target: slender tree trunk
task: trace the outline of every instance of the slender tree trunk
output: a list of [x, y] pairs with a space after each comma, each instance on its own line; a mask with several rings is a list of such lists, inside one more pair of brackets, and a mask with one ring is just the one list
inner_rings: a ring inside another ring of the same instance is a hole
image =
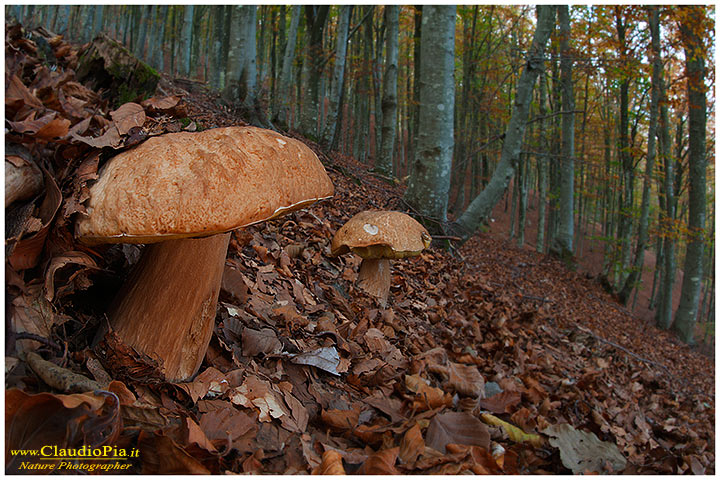
[[278, 108], [272, 120], [285, 127], [289, 127], [289, 112], [292, 95], [291, 87], [292, 73], [292, 61], [295, 56], [295, 50], [301, 10], [301, 6], [295, 4], [292, 8], [290, 27], [289, 26], [288, 37], [285, 47], [279, 81], [278, 94], [279, 100], [277, 104]]
[[211, 66], [210, 85], [216, 89], [221, 89], [220, 78], [220, 73], [224, 68], [225, 63], [222, 60], [222, 44], [225, 40], [224, 21], [225, 6], [221, 5], [213, 5], [211, 8], [212, 30]]
[[421, 56], [426, 59], [432, 58], [434, 62], [424, 62], [420, 71], [420, 98], [419, 127], [415, 155], [408, 188], [405, 194], [405, 201], [419, 213], [430, 230], [435, 232], [443, 231], [446, 220], [453, 147], [453, 113], [455, 97], [454, 66], [455, 6], [436, 6], [426, 5], [423, 9]]
[[300, 128], [305, 135], [313, 139], [317, 139], [319, 90], [324, 58], [322, 43], [324, 29], [329, 11], [329, 5], [317, 6], [305, 5], [306, 26], [308, 38], [306, 48], [306, 57], [303, 64], [307, 74], [302, 77], [307, 79], [306, 93], [300, 120]]
[[397, 123], [397, 104], [398, 50], [399, 20], [399, 5], [385, 5], [386, 39], [386, 67], [383, 88], [382, 111], [382, 136], [381, 145], [376, 164], [376, 169], [385, 176], [393, 176], [393, 151], [395, 142]]
[[190, 75], [191, 70], [190, 65], [192, 34], [192, 28], [194, 9], [194, 5], [190, 4], [184, 6], [184, 14], [180, 41], [181, 67], [179, 73], [179, 74], [186, 77]]
[[[254, 110], [256, 101], [256, 80], [257, 75], [256, 66], [256, 6], [233, 6], [230, 36], [231, 44], [228, 53], [227, 81], [223, 96], [226, 101], [242, 106], [247, 109]], [[251, 119], [251, 123], [256, 123], [255, 119]]]
[[412, 175], [413, 160], [416, 150], [416, 144], [415, 140], [418, 136], [419, 114], [420, 103], [419, 94], [421, 59], [421, 47], [422, 23], [423, 5], [413, 5], [414, 13], [413, 50], [413, 66], [414, 70], [412, 76], [413, 80], [412, 93], [410, 103], [410, 125], [409, 136], [410, 140], [409, 145], [408, 160], [408, 175]]
[[326, 146], [332, 145], [336, 134], [337, 128], [338, 111], [344, 78], [350, 16], [352, 11], [352, 5], [341, 5], [338, 23], [335, 57], [329, 102], [329, 106], [321, 138], [321, 143]]
[[55, 32], [61, 35], [68, 35], [70, 14], [71, 5], [62, 5], [58, 7], [57, 20], [56, 25]]
[[636, 247], [634, 265], [618, 295], [621, 302], [626, 305], [632, 291], [636, 286], [644, 261], [646, 245], [648, 240], [648, 223], [650, 200], [650, 189], [656, 153], [657, 118], [660, 93], [660, 78], [662, 66], [660, 54], [659, 7], [650, 7], [649, 23], [650, 27], [653, 63], [650, 110], [649, 115], [648, 142], [641, 206], [638, 235]]
[[622, 7], [615, 6], [615, 19], [620, 49], [620, 65], [621, 71], [620, 96], [619, 149], [619, 157], [622, 170], [622, 188], [619, 206], [619, 214], [618, 237], [621, 243], [621, 262], [618, 280], [622, 282], [626, 276], [628, 268], [630, 255], [630, 240], [632, 233], [632, 217], [634, 174], [634, 160], [630, 150], [630, 146], [628, 134], [629, 126], [629, 96], [630, 74], [627, 70], [628, 66], [628, 57], [626, 41], [627, 25], [627, 18], [622, 19]]
[[672, 323], [673, 288], [675, 281], [675, 232], [672, 227], [675, 217], [674, 182], [674, 160], [670, 153], [669, 114], [668, 113], [667, 96], [663, 79], [661, 77], [661, 92], [659, 136], [660, 156], [664, 163], [665, 176], [664, 183], [665, 202], [661, 230], [664, 236], [663, 255], [663, 268], [659, 291], [658, 308], [656, 312], [656, 323], [660, 329], [669, 329]]
[[572, 256], [573, 250], [574, 228], [574, 178], [575, 174], [574, 159], [574, 151], [575, 107], [572, 77], [572, 63], [570, 45], [570, 27], [569, 8], [566, 4], [558, 7], [558, 18], [561, 41], [561, 77], [560, 82], [562, 98], [562, 136], [561, 140], [562, 164], [559, 173], [559, 190], [558, 232], [551, 250], [563, 259]]
[[547, 195], [547, 191], [548, 183], [547, 178], [548, 170], [547, 143], [545, 129], [545, 118], [547, 114], [546, 97], [547, 83], [544, 67], [540, 73], [539, 88], [539, 114], [541, 118], [539, 128], [539, 137], [538, 148], [541, 153], [537, 156], [538, 184], [538, 223], [537, 228], [536, 251], [540, 253], [544, 253], [545, 247], [545, 238]]
[[542, 71], [545, 47], [555, 23], [555, 6], [539, 5], [537, 9], [538, 13], [538, 21], [531, 48], [528, 53], [524, 69], [518, 82], [515, 103], [510, 121], [507, 127], [500, 160], [486, 188], [473, 200], [465, 211], [451, 227], [466, 241], [488, 217], [493, 208], [506, 190], [510, 180], [515, 173], [515, 169], [520, 153], [529, 111], [533, 87], [538, 74]]
[[104, 5], [96, 5], [92, 8], [94, 8], [94, 16], [93, 21], [94, 25], [93, 30], [93, 36], [97, 35], [103, 31], [103, 25]]
[[689, 212], [688, 219], [687, 248], [684, 262], [682, 291], [673, 328], [684, 342], [690, 344], [694, 343], [694, 329], [702, 280], [706, 202], [706, 111], [705, 76], [705, 53], [703, 49], [703, 42], [698, 33], [705, 18], [704, 7], [684, 7], [680, 27], [681, 35], [685, 51], [688, 95], [689, 121], [689, 151], [688, 155], [689, 165]]
[[142, 12], [139, 24], [140, 28], [139, 36], [134, 49], [136, 57], [145, 60], [145, 43], [146, 43], [148, 27], [153, 18], [154, 10], [157, 6], [139, 6]]

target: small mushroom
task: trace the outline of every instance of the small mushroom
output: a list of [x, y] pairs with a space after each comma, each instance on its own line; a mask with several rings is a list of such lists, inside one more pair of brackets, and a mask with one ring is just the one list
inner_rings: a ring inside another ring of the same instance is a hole
[[76, 222], [76, 235], [87, 245], [107, 243], [149, 243], [130, 277], [117, 296], [108, 314], [110, 326], [123, 342], [143, 353], [159, 360], [167, 380], [180, 381], [192, 377], [200, 367], [211, 337], [230, 234], [232, 230], [278, 217], [333, 195], [333, 186], [317, 156], [305, 144], [272, 131], [249, 127], [213, 128], [199, 133], [179, 132], [155, 137], [110, 159], [91, 188], [86, 214]]
[[358, 213], [337, 231], [331, 242], [331, 254], [336, 257], [351, 251], [363, 259], [358, 273], [357, 284], [366, 292], [378, 298], [382, 307], [386, 305], [391, 282], [390, 267], [390, 260], [419, 255], [421, 251], [430, 245], [431, 238], [427, 230], [413, 218], [402, 212], [371, 210]]

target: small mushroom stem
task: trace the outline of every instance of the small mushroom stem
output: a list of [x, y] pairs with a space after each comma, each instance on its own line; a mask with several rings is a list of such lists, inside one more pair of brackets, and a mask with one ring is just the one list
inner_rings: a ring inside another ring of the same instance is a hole
[[365, 292], [378, 298], [380, 303], [383, 308], [386, 306], [391, 283], [390, 266], [389, 260], [385, 258], [377, 259], [363, 259], [360, 266], [358, 274], [357, 283]]
[[148, 245], [131, 276], [121, 290], [109, 314], [111, 327], [124, 343], [149, 356], [161, 361], [166, 379], [170, 381], [180, 381], [190, 379], [199, 368], [207, 350], [213, 329], [217, 303], [230, 235], [226, 233], [204, 238], [171, 240]]

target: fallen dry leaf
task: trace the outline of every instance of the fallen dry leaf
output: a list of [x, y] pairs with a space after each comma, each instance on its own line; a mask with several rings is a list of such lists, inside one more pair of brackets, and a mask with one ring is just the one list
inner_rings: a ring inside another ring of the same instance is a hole
[[508, 435], [511, 440], [518, 443], [526, 442], [536, 447], [541, 447], [544, 443], [544, 439], [539, 435], [526, 433], [521, 429], [490, 414], [485, 413], [481, 415], [483, 421], [490, 425], [502, 427]]
[[361, 466], [356, 473], [360, 475], [398, 475], [400, 472], [394, 467], [397, 460], [399, 451], [398, 447], [393, 448], [385, 449], [370, 455]]
[[417, 422], [415, 425], [406, 431], [400, 443], [398, 457], [403, 464], [411, 464], [415, 462], [418, 457], [422, 454], [425, 449], [425, 442], [422, 436], [421, 430]]
[[319, 466], [312, 470], [312, 475], [345, 475], [346, 473], [343, 466], [341, 453], [336, 450], [326, 450], [322, 456], [322, 460]]
[[[595, 434], [578, 430], [568, 424], [551, 425], [541, 432], [548, 435], [550, 444], [559, 449], [563, 465], [569, 469], [575, 474], [580, 474], [589, 472], [600, 473], [615, 473], [620, 472], [625, 468], [627, 461], [614, 443], [600, 441]], [[606, 465], [612, 466], [612, 472], [606, 470]]]
[[290, 356], [292, 363], [304, 365], [310, 365], [337, 376], [341, 375], [337, 370], [340, 363], [340, 357], [335, 347], [322, 347], [312, 351]]
[[445, 453], [447, 444], [476, 445], [489, 450], [490, 440], [490, 435], [486, 426], [478, 419], [464, 412], [447, 412], [436, 415], [431, 421], [426, 434], [426, 444], [431, 447], [439, 451]]
[[28, 352], [26, 356], [28, 364], [39, 377], [49, 386], [57, 390], [68, 393], [79, 393], [98, 390], [101, 389], [101, 385], [83, 375], [75, 373], [43, 359], [34, 352]]
[[142, 106], [135, 103], [130, 102], [122, 105], [117, 109], [111, 112], [110, 113], [119, 134], [124, 135], [128, 133], [133, 127], [142, 127], [145, 122], [146, 118], [144, 110]]

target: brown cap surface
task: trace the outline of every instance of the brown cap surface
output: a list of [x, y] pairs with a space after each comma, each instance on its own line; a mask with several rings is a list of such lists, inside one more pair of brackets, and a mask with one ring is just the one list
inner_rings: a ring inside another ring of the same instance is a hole
[[91, 188], [87, 207], [88, 215], [78, 219], [76, 234], [86, 243], [151, 243], [173, 238], [212, 235], [267, 220], [332, 196], [334, 188], [322, 164], [312, 150], [302, 143], [269, 130], [252, 127], [227, 127], [207, 130], [199, 133], [181, 132], [152, 137], [143, 143], [114, 157], [104, 166], [99, 179]]
[[413, 218], [401, 212], [372, 210], [358, 213], [337, 231], [332, 241], [331, 248], [332, 255], [341, 255], [351, 250], [363, 258], [401, 258], [417, 255], [430, 244], [431, 239], [427, 230]]

